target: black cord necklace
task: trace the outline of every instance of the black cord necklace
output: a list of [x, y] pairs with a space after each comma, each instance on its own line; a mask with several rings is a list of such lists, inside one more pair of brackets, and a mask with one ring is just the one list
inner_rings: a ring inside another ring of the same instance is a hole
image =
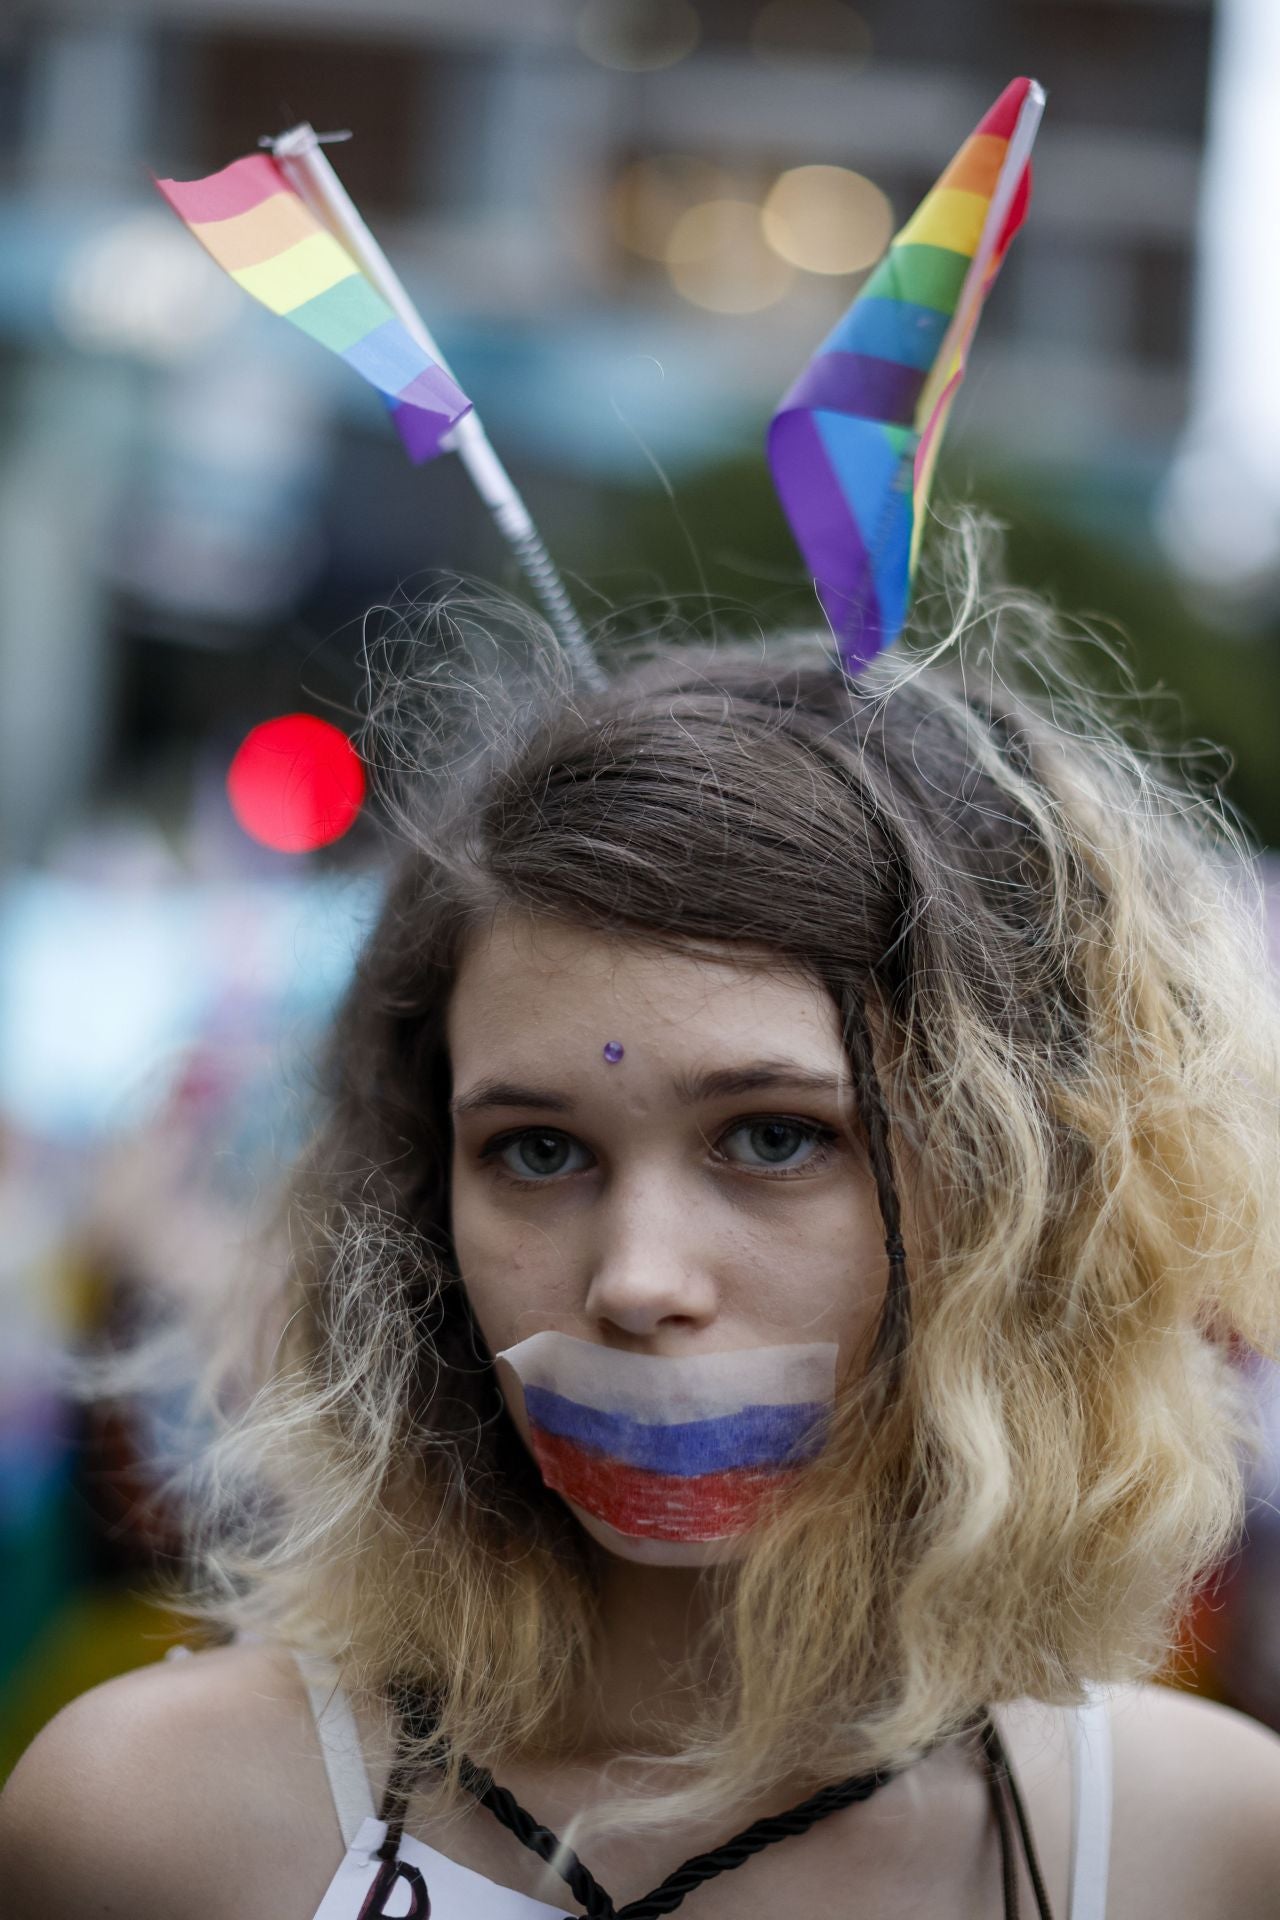
[[[718, 1848], [691, 1857], [647, 1894], [619, 1908], [581, 1860], [492, 1779], [492, 1775], [463, 1756], [461, 1767], [462, 1786], [523, 1844], [559, 1872], [588, 1920], [655, 1920], [676, 1910], [695, 1887], [736, 1867], [773, 1842], [801, 1833], [827, 1815], [866, 1799], [896, 1776], [896, 1771], [876, 1771], [824, 1788], [779, 1815], [762, 1817]], [[431, 1906], [421, 1871], [399, 1857], [408, 1799], [420, 1769], [404, 1757], [407, 1744], [431, 1737], [435, 1720], [418, 1690], [401, 1688], [394, 1697], [402, 1728], [399, 1750], [389, 1776], [380, 1814], [387, 1831], [376, 1856], [383, 1863], [362, 1907], [358, 1920], [378, 1920], [397, 1881], [406, 1881], [412, 1904], [404, 1920], [427, 1920]], [[977, 1733], [1000, 1840], [1004, 1920], [1019, 1920], [1016, 1854], [1006, 1799], [1011, 1802], [1037, 1904], [1038, 1920], [1053, 1920], [1025, 1810], [1002, 1743], [989, 1711], [983, 1709], [961, 1732]]]

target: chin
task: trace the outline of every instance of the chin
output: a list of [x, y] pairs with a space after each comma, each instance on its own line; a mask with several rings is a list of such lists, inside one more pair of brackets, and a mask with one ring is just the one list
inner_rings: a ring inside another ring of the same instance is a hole
[[736, 1535], [707, 1540], [672, 1540], [626, 1534], [571, 1502], [567, 1502], [573, 1515], [589, 1536], [616, 1558], [640, 1564], [676, 1567], [696, 1567], [720, 1563], [740, 1557], [744, 1546], [744, 1535]]

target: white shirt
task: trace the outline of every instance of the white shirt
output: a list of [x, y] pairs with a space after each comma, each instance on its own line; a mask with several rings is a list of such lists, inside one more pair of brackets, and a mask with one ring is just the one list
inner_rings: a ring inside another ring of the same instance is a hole
[[[332, 1666], [313, 1657], [295, 1654], [307, 1687], [346, 1852], [313, 1920], [357, 1920], [381, 1866], [375, 1852], [385, 1838], [385, 1824], [378, 1818], [354, 1716]], [[1067, 1920], [1105, 1920], [1112, 1798], [1111, 1739], [1106, 1696], [1099, 1690], [1072, 1712], [1072, 1785], [1069, 1908]], [[399, 1858], [419, 1870], [429, 1891], [431, 1920], [564, 1920], [566, 1905], [551, 1906], [493, 1882], [407, 1834], [401, 1840]], [[412, 1913], [413, 1893], [403, 1880], [392, 1891], [386, 1910], [389, 1920]]]

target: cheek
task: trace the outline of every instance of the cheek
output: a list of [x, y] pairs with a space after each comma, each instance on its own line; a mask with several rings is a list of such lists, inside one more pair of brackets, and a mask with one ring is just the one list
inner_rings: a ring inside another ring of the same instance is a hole
[[563, 1307], [569, 1264], [555, 1234], [530, 1225], [497, 1198], [488, 1177], [472, 1169], [454, 1173], [452, 1184], [453, 1243], [459, 1271], [479, 1327], [492, 1351], [498, 1351], [546, 1325]]
[[887, 1275], [883, 1228], [872, 1183], [859, 1181], [820, 1197], [815, 1195], [771, 1224], [753, 1262], [758, 1284], [769, 1289], [769, 1320], [794, 1335], [802, 1330], [807, 1338], [836, 1340], [843, 1364], [849, 1364], [871, 1335], [883, 1304]]
[[[518, 1276], [510, 1244], [510, 1235], [503, 1232], [474, 1174], [454, 1172], [452, 1183], [451, 1218], [454, 1249], [459, 1271], [475, 1316], [492, 1351], [507, 1344], [504, 1319], [511, 1302], [511, 1279]], [[504, 1274], [509, 1284], [502, 1285]]]

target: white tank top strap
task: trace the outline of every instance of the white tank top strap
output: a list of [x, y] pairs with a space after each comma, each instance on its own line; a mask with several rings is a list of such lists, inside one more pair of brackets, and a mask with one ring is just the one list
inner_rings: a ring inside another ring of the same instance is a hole
[[331, 1662], [295, 1649], [293, 1653], [308, 1692], [344, 1846], [351, 1850], [364, 1823], [376, 1816], [373, 1794], [352, 1709]]
[[1068, 1920], [1105, 1920], [1109, 1862], [1113, 1788], [1111, 1733], [1108, 1698], [1104, 1689], [1089, 1687], [1089, 1700], [1072, 1711], [1072, 1756], [1071, 1837]]

